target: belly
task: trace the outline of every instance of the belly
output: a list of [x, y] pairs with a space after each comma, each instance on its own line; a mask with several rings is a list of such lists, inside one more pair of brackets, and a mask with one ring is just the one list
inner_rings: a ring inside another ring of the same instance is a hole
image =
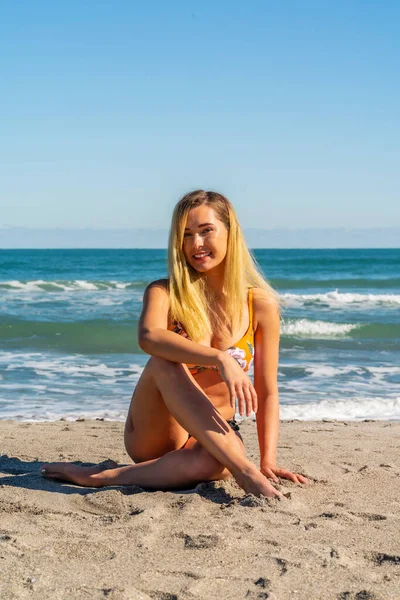
[[232, 419], [236, 410], [231, 407], [229, 392], [226, 384], [218, 373], [212, 370], [206, 369], [193, 376], [194, 378], [206, 394], [213, 405], [221, 414], [226, 419]]

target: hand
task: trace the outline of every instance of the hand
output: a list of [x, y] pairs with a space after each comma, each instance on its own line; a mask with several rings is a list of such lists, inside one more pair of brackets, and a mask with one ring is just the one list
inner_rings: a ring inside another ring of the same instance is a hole
[[293, 473], [289, 470], [278, 467], [270, 463], [268, 463], [261, 465], [260, 470], [266, 477], [271, 478], [274, 482], [279, 482], [278, 476], [279, 477], [284, 479], [288, 479], [296, 483], [303, 484], [309, 483], [308, 479], [302, 475]]
[[239, 413], [242, 417], [245, 413], [249, 417], [252, 411], [257, 412], [258, 405], [257, 400], [257, 394], [250, 379], [235, 359], [229, 354], [222, 352], [218, 360], [218, 364], [220, 375], [227, 385], [230, 395], [230, 405], [235, 409], [235, 399], [237, 396]]

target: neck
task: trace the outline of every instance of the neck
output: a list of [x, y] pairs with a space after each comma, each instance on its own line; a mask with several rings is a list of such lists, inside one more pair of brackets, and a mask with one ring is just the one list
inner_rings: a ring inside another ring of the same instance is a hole
[[215, 270], [212, 270], [205, 274], [206, 284], [209, 293], [217, 299], [223, 295], [224, 289], [224, 265], [220, 265], [222, 268], [217, 267]]

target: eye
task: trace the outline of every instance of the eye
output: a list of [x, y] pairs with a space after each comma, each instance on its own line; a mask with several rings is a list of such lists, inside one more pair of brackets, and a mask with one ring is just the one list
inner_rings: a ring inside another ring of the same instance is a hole
[[213, 228], [209, 227], [207, 229], [206, 227], [203, 231], [203, 233], [205, 233], [212, 232], [213, 230]]
[[185, 238], [190, 236], [191, 234], [189, 232], [185, 232], [183, 237]]

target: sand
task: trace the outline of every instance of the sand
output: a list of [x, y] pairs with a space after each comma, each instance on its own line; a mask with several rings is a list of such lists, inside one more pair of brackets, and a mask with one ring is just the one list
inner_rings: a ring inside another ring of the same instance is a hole
[[[89, 599], [180, 600], [187, 599], [310, 599], [361, 600], [400, 599], [400, 422], [368, 422], [282, 422], [279, 444], [279, 464], [310, 477], [310, 485], [302, 487], [283, 480], [278, 486], [287, 498], [269, 501], [248, 496], [232, 481], [199, 484], [195, 489], [170, 492], [148, 492], [136, 487], [92, 489], [44, 479], [39, 474], [40, 463], [51, 460], [70, 460], [96, 463], [110, 458], [120, 463], [130, 462], [122, 446], [123, 423], [95, 421], [32, 423], [1, 421], [0, 496], [0, 599]], [[258, 454], [255, 423], [247, 420], [241, 427], [250, 458], [257, 464]]]

